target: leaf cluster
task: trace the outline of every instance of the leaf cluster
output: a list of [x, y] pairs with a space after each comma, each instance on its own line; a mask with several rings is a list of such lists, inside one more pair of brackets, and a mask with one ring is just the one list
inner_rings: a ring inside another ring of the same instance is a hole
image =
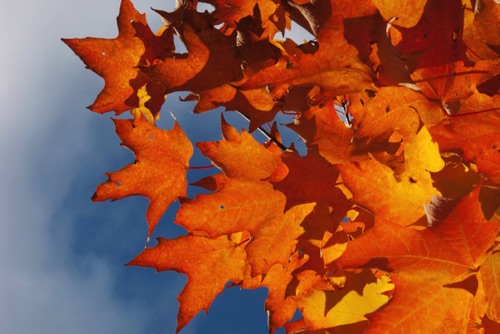
[[[131, 119], [114, 119], [117, 135], [136, 156], [136, 162], [108, 174], [108, 180], [97, 187], [93, 201], [115, 200], [135, 194], [151, 200], [146, 214], [149, 238], [168, 207], [178, 199], [181, 204], [174, 221], [188, 231], [174, 239], [158, 238], [158, 244], [142, 251], [129, 265], [152, 267], [159, 271], [172, 270], [188, 275], [188, 282], [179, 296], [178, 332], [201, 310], [206, 310], [229, 283], [247, 289], [268, 288], [265, 308], [268, 313], [270, 334], [284, 326], [288, 333], [441, 333], [492, 333], [500, 321], [500, 249], [498, 245], [500, 189], [499, 32], [500, 5], [495, 0], [362, 0], [358, 1], [316, 0], [206, 0], [215, 10], [198, 12], [198, 0], [178, 0], [174, 12], [155, 10], [166, 24], [155, 33], [129, 0], [121, 0], [117, 38], [63, 39], [85, 64], [105, 80], [104, 88], [90, 108], [94, 112], [130, 113]], [[221, 107], [242, 114], [249, 120], [249, 131], [238, 131], [222, 118], [222, 140], [193, 143], [177, 123], [168, 131], [155, 125], [167, 94], [188, 90], [187, 101], [196, 101], [193, 113], [201, 113]], [[206, 190], [192, 198], [187, 197], [189, 165], [195, 145], [219, 172], [191, 183]], [[278, 114], [293, 115], [294, 123], [286, 125], [304, 141], [308, 152], [302, 156], [293, 145], [283, 146], [275, 119]], [[286, 36], [293, 22], [310, 32], [316, 39], [299, 44]], [[262, 130], [270, 140], [260, 144], [251, 133]], [[180, 54], [174, 44], [175, 35], [183, 42], [188, 52]], [[302, 318], [291, 320], [298, 308]], [[269, 131], [263, 128], [268, 121], [273, 123]]]

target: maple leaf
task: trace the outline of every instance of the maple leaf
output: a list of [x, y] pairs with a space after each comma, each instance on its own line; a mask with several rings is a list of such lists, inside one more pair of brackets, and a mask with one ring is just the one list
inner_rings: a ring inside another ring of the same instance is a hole
[[481, 274], [482, 282], [486, 290], [486, 298], [488, 302], [488, 308], [486, 314], [490, 319], [500, 323], [500, 286], [498, 277], [500, 272], [500, 254], [497, 249], [493, 254], [486, 259], [481, 267]]
[[[355, 7], [343, 2], [329, 1], [311, 2], [303, 6], [293, 5], [305, 19], [316, 36], [319, 47], [316, 53], [301, 55], [297, 52], [281, 57], [276, 64], [265, 69], [253, 75], [239, 87], [243, 89], [253, 89], [268, 86], [279, 99], [290, 87], [310, 84], [317, 85], [334, 96], [360, 91], [369, 88], [373, 88], [372, 81], [372, 70], [359, 61], [356, 49], [346, 41], [343, 35], [343, 19], [352, 16], [360, 16], [375, 12], [375, 8], [370, 1], [364, 1]], [[335, 11], [331, 9], [337, 7]]]
[[483, 264], [480, 269], [482, 281], [486, 289], [486, 298], [488, 302], [487, 316], [491, 319], [497, 322], [500, 322], [500, 282], [499, 278], [500, 270], [500, 252], [497, 251], [487, 258]]
[[268, 288], [269, 292], [265, 302], [265, 308], [269, 313], [269, 330], [273, 333], [279, 328], [284, 326], [293, 316], [297, 306], [295, 298], [286, 294], [287, 287], [293, 277], [293, 271], [296, 269], [301, 267], [307, 260], [307, 258], [299, 258], [298, 252], [292, 254], [290, 261], [284, 266], [280, 264], [273, 265], [262, 281], [262, 285]]
[[[145, 52], [144, 39], [148, 38], [151, 44], [161, 44], [160, 48], [156, 46], [157, 53], [154, 57], [160, 58], [174, 49], [173, 39], [155, 38], [148, 26], [144, 15], [137, 12], [130, 0], [123, 0], [120, 7], [120, 14], [117, 19], [119, 31], [118, 37], [114, 39], [91, 38], [77, 39], [62, 39], [66, 44], [79, 56], [88, 67], [104, 78], [105, 86], [94, 102], [89, 108], [93, 111], [101, 113], [114, 110], [118, 115], [136, 106], [133, 102], [136, 97], [135, 92], [149, 81], [137, 68]], [[153, 113], [157, 113], [164, 100], [163, 94], [154, 94], [153, 102], [157, 102], [152, 109]], [[154, 84], [150, 84], [150, 90], [158, 92], [158, 88]], [[142, 39], [138, 37], [136, 28], [141, 29], [143, 35]], [[135, 84], [130, 86], [132, 80]]]
[[278, 263], [283, 265], [287, 263], [291, 254], [295, 249], [298, 237], [303, 234], [303, 228], [299, 225], [312, 210], [315, 205], [310, 203], [296, 206], [287, 211], [282, 219], [274, 221], [270, 221], [263, 224], [253, 233], [255, 239], [245, 248], [248, 254], [248, 261], [252, 267], [252, 274], [257, 275], [267, 273], [274, 264]]
[[371, 322], [369, 332], [377, 333], [382, 332], [387, 333], [398, 332], [403, 328], [426, 328], [429, 332], [443, 331], [447, 323], [453, 324], [453, 333], [465, 330], [469, 316], [472, 299], [475, 292], [462, 287], [460, 283], [468, 279], [478, 281], [474, 273], [484, 263], [490, 252], [500, 228], [500, 223], [486, 221], [480, 209], [480, 204], [478, 200], [479, 187], [470, 194], [462, 199], [448, 216], [434, 227], [422, 230], [402, 226], [384, 219], [377, 219], [373, 229], [349, 244], [347, 249], [336, 263], [345, 268], [361, 266], [375, 266], [392, 272], [390, 276], [396, 287], [393, 299], [385, 308], [369, 317]]
[[210, 178], [217, 183], [223, 183], [222, 188], [211, 194], [197, 194], [196, 199], [184, 201], [174, 221], [192, 233], [203, 232], [212, 237], [238, 232], [243, 230], [254, 231], [258, 226], [267, 221], [272, 221], [283, 216], [285, 197], [281, 192], [274, 190], [269, 182], [238, 177], [234, 178], [228, 178], [222, 174]]
[[318, 151], [330, 164], [339, 164], [348, 163], [352, 159], [357, 160], [355, 152], [355, 146], [351, 143], [351, 139], [354, 133], [352, 129], [347, 128], [343, 122], [337, 117], [333, 101], [329, 101], [324, 105], [318, 105], [303, 113], [296, 123], [288, 126], [297, 132], [305, 141], [308, 147]]
[[256, 5], [259, 10], [263, 19], [261, 23], [261, 29], [267, 33], [265, 35], [272, 37], [278, 31], [284, 32], [285, 28], [289, 27], [290, 23], [283, 10], [280, 10], [281, 3], [275, 0], [269, 1], [256, 1], [234, 0], [225, 1], [217, 0], [208, 0], [205, 2], [212, 4], [215, 8], [213, 15], [215, 21], [214, 25], [223, 24], [219, 29], [229, 36], [237, 27], [236, 26], [239, 21], [244, 18], [253, 15]]
[[351, 286], [344, 287], [345, 290], [335, 291], [326, 291], [315, 289], [298, 292], [298, 298], [297, 302], [306, 323], [310, 330], [326, 329], [359, 322], [366, 321], [365, 315], [371, 313], [387, 303], [389, 296], [385, 294], [395, 287], [390, 281], [387, 276], [379, 279], [374, 279], [370, 272], [365, 270], [361, 274], [355, 275], [350, 275], [349, 283]]
[[199, 143], [198, 148], [226, 173], [207, 178], [214, 182], [202, 181], [196, 185], [217, 184], [214, 193], [198, 195], [195, 199], [183, 202], [175, 220], [177, 224], [184, 226], [190, 233], [203, 234], [214, 237], [248, 230], [253, 239], [245, 249], [248, 254], [248, 260], [252, 265], [252, 274], [257, 275], [267, 272], [276, 263], [285, 263], [294, 249], [297, 239], [303, 232], [299, 224], [312, 209], [313, 203], [294, 207], [284, 213], [285, 195], [274, 189], [269, 181], [262, 181], [273, 173], [279, 163], [273, 153], [261, 145], [245, 131], [240, 134], [223, 120], [222, 125], [224, 139], [216, 143]]
[[154, 267], [157, 271], [173, 270], [187, 274], [189, 278], [185, 287], [178, 298], [180, 305], [178, 317], [177, 332], [183, 328], [200, 310], [208, 311], [210, 305], [216, 296], [222, 291], [228, 281], [238, 282], [243, 279], [243, 273], [246, 255], [245, 250], [226, 236], [213, 239], [196, 236], [183, 236], [178, 238], [170, 240], [163, 238], [158, 238], [158, 245], [144, 250], [134, 259], [126, 265]]
[[[380, 13], [376, 12], [369, 15], [349, 17], [344, 20], [344, 35], [348, 42], [357, 48], [359, 59], [371, 68], [376, 75], [378, 85], [398, 85], [402, 84], [411, 87], [413, 83], [410, 74], [414, 69], [418, 60], [419, 53], [404, 54], [395, 47], [394, 36], [395, 29], [392, 25], [393, 22], [399, 22], [397, 18], [393, 16], [384, 20]], [[415, 8], [407, 7], [407, 10], [411, 10], [414, 14], [418, 15], [418, 10], [414, 11]], [[390, 13], [392, 10], [384, 6]], [[376, 0], [373, 4], [377, 5]]]
[[432, 142], [430, 135], [426, 128], [422, 128], [418, 134], [406, 146], [405, 152], [406, 162], [405, 160], [406, 170], [396, 178], [392, 170], [383, 164], [373, 159], [351, 165], [338, 165], [342, 176], [342, 180], [353, 194], [353, 201], [359, 205], [369, 210], [379, 218], [388, 220], [403, 225], [413, 224], [425, 214], [423, 205], [429, 202], [431, 197], [440, 193], [434, 187], [430, 171], [437, 172], [444, 167], [444, 163], [440, 156], [437, 144]]
[[402, 35], [401, 40], [397, 45], [397, 49], [404, 54], [410, 54], [416, 52], [420, 53], [416, 68], [434, 67], [440, 65], [446, 64], [461, 60], [468, 65], [472, 64], [465, 55], [466, 47], [462, 39], [464, 19], [464, 8], [461, 0], [436, 0], [434, 1], [427, 1], [420, 19], [416, 25], [408, 28], [398, 27]]
[[[285, 152], [282, 156], [283, 162], [287, 167], [288, 172], [285, 178], [274, 184], [275, 189], [279, 190], [286, 195], [286, 208], [302, 203], [315, 202], [325, 202], [332, 206], [340, 220], [344, 217], [347, 210], [350, 206], [347, 202], [345, 195], [341, 191], [335, 187], [339, 177], [339, 172], [330, 164], [316, 151], [310, 150], [308, 155], [304, 157], [300, 157], [297, 153]], [[305, 180], [300, 183], [295, 182], [298, 178]]]
[[429, 99], [440, 101], [444, 110], [449, 114], [453, 114], [457, 113], [460, 107], [460, 101], [467, 98], [475, 93], [475, 86], [480, 83], [485, 82], [498, 72], [500, 68], [498, 62], [488, 61], [481, 61], [470, 67], [465, 67], [462, 61], [418, 70], [411, 74], [417, 85]]
[[420, 121], [417, 114], [440, 114], [430, 116], [425, 118], [439, 118], [443, 114], [438, 110], [426, 99], [422, 95], [415, 92], [404, 87], [383, 87], [377, 93], [375, 97], [364, 102], [362, 106], [358, 105], [354, 105], [350, 110], [356, 122], [357, 126], [355, 135], [359, 137], [367, 137], [380, 140], [388, 139], [396, 130], [405, 142], [409, 142], [418, 131]]
[[439, 142], [440, 150], [455, 152], [461, 155], [465, 162], [475, 163], [479, 171], [485, 174], [492, 183], [496, 184], [500, 184], [500, 165], [499, 142], [498, 142], [500, 127], [500, 112], [494, 110], [498, 103], [498, 94], [493, 99], [486, 95], [477, 93], [465, 101], [462, 109], [475, 111], [480, 110], [491, 110], [491, 112], [475, 114], [456, 114], [465, 116], [451, 118], [449, 122], [430, 128], [430, 132], [434, 140]]
[[98, 186], [92, 198], [93, 201], [117, 200], [132, 195], [141, 195], [150, 199], [150, 204], [147, 210], [148, 232], [148, 237], [150, 237], [159, 220], [170, 204], [179, 198], [186, 196], [187, 183], [186, 176], [189, 159], [194, 152], [190, 142], [178, 124], [176, 122], [172, 130], [160, 130], [149, 122], [145, 118], [141, 117], [136, 120], [114, 119], [117, 135], [123, 140], [123, 145], [131, 149], [136, 154], [136, 161], [116, 172], [106, 173], [109, 180]]
[[215, 88], [188, 95], [183, 101], [196, 101], [197, 103], [193, 111], [196, 113], [201, 113], [222, 106], [229, 111], [233, 110], [237, 111], [250, 120], [249, 131], [252, 132], [262, 125], [273, 120], [278, 112], [283, 111], [291, 111], [302, 112], [308, 110], [311, 106], [301, 98], [312, 89], [310, 86], [298, 86], [292, 87], [283, 95], [279, 99], [271, 92], [264, 87], [254, 89], [240, 90], [230, 84], [226, 84]]
[[[156, 10], [176, 29], [188, 52], [187, 55], [173, 55], [159, 60], [158, 62], [141, 66], [141, 71], [147, 75], [152, 81], [157, 82], [165, 87], [166, 92], [181, 91], [185, 90], [197, 92], [219, 86], [228, 82], [240, 80], [242, 75], [240, 63], [236, 58], [232, 49], [232, 43], [230, 39], [213, 27], [208, 13], [199, 13], [189, 7], [180, 7], [173, 13]], [[218, 60], [224, 58], [224, 63]]]
[[274, 263], [286, 263], [293, 249], [297, 239], [303, 232], [299, 225], [302, 220], [312, 209], [312, 205], [304, 205], [296, 209], [290, 209], [284, 214], [285, 197], [281, 192], [274, 190], [269, 182], [259, 181], [242, 178], [229, 178], [223, 182], [222, 189], [212, 194], [198, 195], [195, 200], [182, 203], [177, 215], [175, 222], [183, 226], [192, 233], [216, 236], [244, 231], [248, 231], [253, 237], [252, 241], [246, 248], [248, 255], [248, 260], [252, 265], [252, 271], [255, 276], [267, 272]]
[[196, 143], [202, 154], [211, 159], [213, 164], [217, 166], [222, 170], [230, 177], [236, 177], [241, 176], [251, 178], [257, 180], [262, 180], [270, 177], [277, 167], [281, 162], [267, 149], [259, 143], [247, 132], [243, 130], [240, 136], [237, 130], [228, 124], [222, 116], [222, 133], [224, 140], [217, 142], [204, 142]]
[[394, 24], [397, 24], [399, 26], [408, 28], [416, 25], [420, 19], [423, 13], [427, 0], [407, 0], [395, 2], [390, 0], [373, 0], [374, 4], [379, 10], [381, 15], [388, 21], [396, 17]]
[[481, 59], [492, 59], [497, 58], [499, 54], [498, 45], [500, 45], [500, 36], [498, 26], [498, 18], [500, 15], [500, 8], [495, 0], [486, 0], [482, 1], [476, 1], [471, 11], [465, 11], [464, 33], [463, 38], [467, 46], [473, 55]]

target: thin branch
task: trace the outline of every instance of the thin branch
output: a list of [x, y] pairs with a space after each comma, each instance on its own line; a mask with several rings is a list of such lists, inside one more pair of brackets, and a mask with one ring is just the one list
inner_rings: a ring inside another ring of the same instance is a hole
[[212, 165], [209, 165], [205, 166], [190, 166], [186, 169], [191, 170], [201, 170], [214, 168], [216, 167]]
[[[274, 143], [281, 149], [285, 152], [288, 148], [279, 141], [273, 136], [265, 129], [261, 126], [260, 125], [257, 129], [261, 131], [266, 137]], [[249, 123], [250, 121], [250, 120], [243, 112], [239, 111], [238, 111]]]

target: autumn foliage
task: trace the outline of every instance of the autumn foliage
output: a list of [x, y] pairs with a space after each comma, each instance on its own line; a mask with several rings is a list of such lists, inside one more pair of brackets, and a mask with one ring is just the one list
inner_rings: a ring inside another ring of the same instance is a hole
[[[89, 109], [99, 113], [114, 111], [116, 115], [130, 111], [131, 118], [113, 119], [118, 137], [136, 155], [136, 162], [108, 174], [108, 180], [97, 187], [93, 201], [115, 200], [135, 194], [151, 200], [146, 214], [149, 238], [168, 207], [177, 200], [181, 204], [174, 221], [188, 232], [174, 239], [158, 238], [157, 245], [148, 245], [129, 265], [152, 267], [159, 271], [172, 270], [188, 275], [188, 282], [179, 296], [178, 332], [201, 310], [207, 311], [213, 301], [230, 283], [246, 289], [268, 288], [265, 308], [268, 313], [270, 334], [282, 326], [290, 333], [494, 333], [500, 322], [500, 99], [500, 4], [494, 0], [287, 0], [204, 0], [215, 8], [212, 12], [197, 10], [197, 0], [178, 0], [174, 12], [154, 10], [166, 23], [157, 33], [152, 32], [144, 15], [137, 12], [130, 0], [122, 0], [118, 22], [119, 35], [113, 39], [88, 38], [63, 40], [89, 68], [105, 79], [105, 87]], [[216, 142], [192, 142], [177, 123], [169, 131], [155, 126], [167, 94], [189, 91], [183, 100], [196, 102], [193, 113], [201, 113], [221, 107], [241, 114], [249, 120], [249, 131], [237, 130], [222, 117], [222, 139]], [[286, 126], [305, 142], [307, 153], [284, 145], [274, 118], [279, 114], [291, 115], [294, 121]], [[211, 174], [188, 184], [194, 145], [216, 166]], [[293, 21], [316, 37], [300, 44], [286, 37]], [[188, 199], [187, 187], [202, 187], [204, 193]], [[175, 49], [174, 34], [186, 45], [186, 54]], [[270, 140], [260, 144], [251, 133], [264, 132]], [[298, 308], [302, 318], [292, 318]]]

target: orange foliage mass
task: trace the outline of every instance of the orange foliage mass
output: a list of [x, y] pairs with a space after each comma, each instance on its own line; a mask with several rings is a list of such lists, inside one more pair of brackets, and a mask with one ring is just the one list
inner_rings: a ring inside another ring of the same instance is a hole
[[[114, 120], [118, 136], [134, 153], [137, 161], [108, 176], [109, 180], [98, 186], [92, 200], [101, 201], [139, 194], [151, 200], [146, 215], [149, 238], [169, 205], [178, 200], [181, 204], [174, 221], [186, 229], [186, 235], [172, 239], [158, 238], [158, 245], [146, 248], [129, 265], [152, 267], [159, 271], [172, 270], [188, 275], [189, 280], [179, 296], [178, 332], [201, 310], [206, 310], [230, 282], [245, 289], [268, 288], [266, 308], [270, 334], [283, 326], [288, 333], [493, 333], [500, 320], [500, 167], [499, 34], [500, 6], [496, 0], [412, 0], [399, 1], [371, 0], [305, 0], [205, 1], [215, 7], [214, 12], [197, 12], [197, 0], [178, 1], [174, 12], [156, 11], [166, 23], [155, 35], [149, 27], [145, 15], [137, 12], [130, 0], [122, 0], [118, 23], [119, 35], [114, 39], [63, 39], [66, 44], [95, 72], [104, 78], [105, 85], [90, 110], [120, 114], [129, 111], [133, 118]], [[189, 91], [186, 101], [196, 101], [195, 114], [221, 107], [240, 113], [249, 120], [249, 131], [239, 131], [222, 119], [222, 140], [198, 143], [194, 144], [219, 172], [191, 183], [207, 191], [187, 199], [189, 165], [194, 145], [177, 124], [170, 130], [161, 130], [155, 123], [168, 92]], [[268, 131], [262, 126], [281, 113], [294, 116], [294, 122], [287, 127], [305, 142], [307, 153], [301, 155], [293, 145], [285, 146], [275, 124]], [[292, 25], [300, 25], [316, 38], [299, 44], [285, 36]], [[176, 34], [185, 45], [188, 53], [177, 53], [173, 41]], [[263, 132], [269, 140], [261, 144], [253, 137], [253, 131]], [[298, 309], [303, 318], [291, 320]]]

